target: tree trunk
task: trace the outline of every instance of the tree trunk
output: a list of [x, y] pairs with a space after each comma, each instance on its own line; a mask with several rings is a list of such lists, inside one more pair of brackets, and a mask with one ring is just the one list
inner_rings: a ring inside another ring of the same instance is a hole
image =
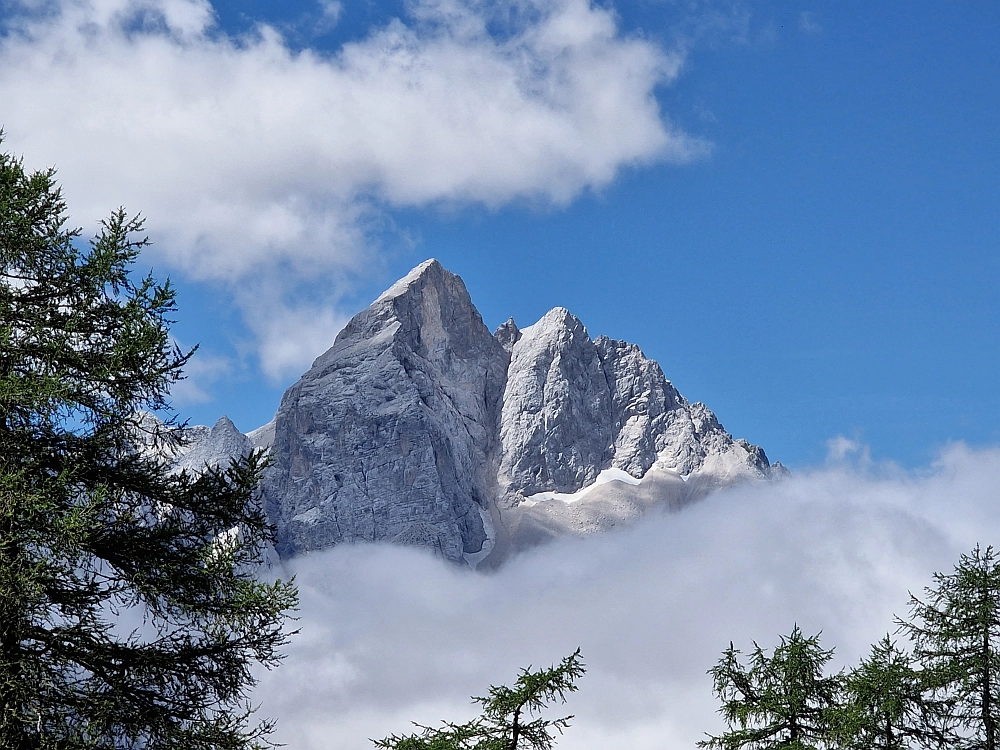
[[985, 736], [985, 750], [995, 750], [995, 728], [992, 713], [992, 707], [991, 652], [989, 639], [990, 633], [988, 623], [983, 633], [983, 655], [984, 665], [981, 700], [981, 715]]
[[6, 747], [20, 749], [29, 747], [29, 741], [24, 722], [25, 710], [23, 690], [22, 641], [24, 630], [24, 603], [18, 580], [18, 546], [14, 537], [14, 520], [9, 517], [4, 519], [0, 531], [0, 735]]
[[512, 724], [512, 737], [510, 750], [517, 750], [520, 732], [519, 717], [521, 708], [519, 707], [514, 710]]

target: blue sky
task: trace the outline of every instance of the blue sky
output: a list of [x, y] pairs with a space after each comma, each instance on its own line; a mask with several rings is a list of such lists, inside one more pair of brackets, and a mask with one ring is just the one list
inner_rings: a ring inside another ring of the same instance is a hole
[[182, 343], [203, 346], [176, 406], [196, 423], [227, 413], [245, 431], [270, 419], [284, 389], [334, 337], [338, 326], [416, 263], [433, 256], [462, 277], [491, 329], [510, 316], [526, 326], [556, 304], [570, 308], [592, 332], [637, 342], [689, 399], [706, 401], [729, 430], [794, 468], [823, 463], [829, 439], [841, 435], [869, 446], [874, 459], [924, 467], [949, 440], [989, 446], [1000, 441], [1000, 399], [997, 395], [1000, 168], [1000, 10], [992, 3], [623, 2], [593, 6], [578, 0], [541, 0], [507, 5], [452, 2], [209, 2], [196, 0], [60, 0], [45, 5], [12, 3], [0, 10], [0, 117], [9, 147], [35, 167], [57, 165], [75, 223], [88, 227], [119, 204], [146, 214], [155, 248], [142, 261], [178, 284], [181, 306], [174, 332]]

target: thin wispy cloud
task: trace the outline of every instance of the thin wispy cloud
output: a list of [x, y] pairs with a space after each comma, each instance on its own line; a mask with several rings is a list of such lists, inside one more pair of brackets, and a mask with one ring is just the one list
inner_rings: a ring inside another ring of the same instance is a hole
[[852, 458], [863, 466], [871, 466], [871, 457], [869, 447], [858, 441], [841, 435], [827, 441], [827, 463], [838, 463]]
[[807, 11], [802, 11], [799, 16], [799, 26], [801, 31], [808, 34], [817, 34], [822, 33], [823, 29], [818, 20], [817, 14]]
[[343, 12], [343, 3], [338, 0], [319, 0], [319, 5], [325, 25], [330, 29], [337, 24]]
[[[262, 23], [247, 37], [233, 38], [217, 30], [214, 10], [206, 0], [61, 0], [43, 5], [24, 3], [8, 13], [0, 42], [0, 117], [12, 146], [33, 166], [57, 165], [75, 221], [87, 226], [121, 204], [144, 213], [159, 256], [190, 279], [227, 284], [257, 337], [261, 366], [272, 377], [295, 373], [333, 339], [331, 329], [318, 349], [316, 326], [274, 337], [270, 321], [293, 314], [333, 325], [340, 319], [338, 304], [352, 277], [378, 267], [377, 217], [385, 208], [475, 203], [495, 207], [517, 200], [564, 206], [583, 191], [609, 185], [624, 166], [689, 161], [705, 153], [707, 145], [674, 127], [658, 105], [653, 90], [679, 76], [684, 56], [618, 30], [614, 12], [582, 0], [535, 0], [501, 36], [493, 32], [483, 4], [454, 0], [423, 0], [409, 4], [410, 16], [390, 22], [332, 53], [292, 49], [276, 28]], [[342, 5], [326, 2], [326, 24], [338, 21]], [[301, 315], [302, 299], [310, 299], [314, 314]]]
[[[206, 403], [212, 401], [211, 390], [217, 382], [233, 375], [234, 369], [232, 361], [225, 357], [198, 350], [188, 361], [184, 369], [184, 378], [172, 385], [170, 393], [172, 403], [176, 406], [188, 406], [193, 404]], [[187, 352], [191, 349], [178, 341], [177, 343], [182, 352]]]
[[515, 678], [519, 666], [551, 664], [580, 645], [589, 667], [565, 711], [578, 717], [557, 746], [562, 750], [693, 748], [706, 731], [717, 733], [722, 727], [707, 672], [732, 640], [738, 648], [770, 647], [796, 623], [809, 635], [822, 631], [822, 644], [836, 648], [835, 668], [852, 664], [893, 626], [893, 614], [905, 615], [908, 594], [931, 584], [933, 571], [947, 572], [975, 543], [1000, 543], [1000, 449], [974, 451], [958, 444], [946, 450], [933, 465], [912, 473], [873, 464], [828, 468], [778, 483], [746, 486], [718, 494], [679, 513], [650, 519], [626, 531], [552, 544], [514, 559], [494, 574], [478, 574], [452, 567], [419, 551], [397, 547], [345, 546], [303, 557], [292, 566], [302, 590], [301, 633], [292, 644], [286, 664], [266, 676], [256, 695], [266, 714], [280, 718], [278, 739], [299, 750], [356, 750], [370, 746], [366, 739], [408, 730], [410, 720], [426, 724], [476, 715], [468, 697]]

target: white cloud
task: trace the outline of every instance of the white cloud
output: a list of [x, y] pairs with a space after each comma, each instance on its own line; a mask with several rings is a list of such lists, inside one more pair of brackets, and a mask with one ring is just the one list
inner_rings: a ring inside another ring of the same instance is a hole
[[338, 23], [343, 12], [343, 3], [338, 0], [319, 0], [319, 4], [322, 16], [329, 29]]
[[870, 447], [852, 439], [840, 435], [827, 440], [827, 463], [833, 463], [842, 462], [850, 458], [856, 459], [861, 464], [868, 467], [871, 463]]
[[[662, 113], [652, 92], [678, 75], [683, 59], [643, 39], [620, 34], [613, 12], [584, 0], [532, 0], [530, 19], [501, 36], [490, 33], [483, 5], [457, 0], [423, 0], [413, 3], [410, 21], [395, 20], [331, 54], [292, 50], [276, 29], [262, 24], [252, 37], [234, 39], [216, 32], [213, 7], [205, 0], [62, 0], [7, 18], [7, 32], [0, 40], [0, 119], [8, 133], [7, 147], [23, 152], [29, 165], [56, 164], [76, 223], [94, 222], [122, 203], [145, 214], [159, 255], [192, 279], [227, 282], [235, 290], [250, 282], [274, 281], [269, 301], [280, 317], [302, 281], [326, 282], [332, 293], [316, 305], [329, 318], [347, 274], [364, 272], [374, 251], [368, 223], [382, 208], [475, 202], [495, 207], [518, 199], [565, 205], [583, 190], [608, 185], [623, 166], [693, 159], [705, 152], [706, 144], [675, 129]], [[269, 350], [275, 340], [258, 321], [269, 317], [253, 309], [246, 318], [258, 336], [265, 369], [275, 377], [311, 359], [312, 333], [302, 336], [297, 355]], [[329, 15], [337, 15], [337, 3], [325, 3]]]
[[299, 372], [319, 354], [332, 346], [335, 336], [348, 321], [333, 305], [319, 302], [301, 302], [280, 299], [270, 284], [253, 284], [247, 289], [240, 289], [237, 298], [244, 310], [245, 318], [258, 337], [258, 352], [263, 370], [268, 373]]
[[691, 748], [704, 732], [722, 729], [707, 672], [731, 640], [744, 649], [754, 640], [769, 648], [797, 622], [808, 635], [822, 630], [822, 644], [836, 648], [836, 668], [855, 662], [875, 640], [894, 628], [893, 614], [905, 615], [908, 593], [931, 584], [933, 571], [947, 572], [974, 545], [1000, 542], [1000, 449], [973, 451], [958, 444], [948, 449], [932, 467], [913, 473], [876, 476], [845, 466], [805, 474], [777, 484], [744, 487], [716, 495], [680, 513], [656, 518], [623, 532], [553, 544], [516, 559], [494, 574], [465, 572], [411, 549], [367, 546], [340, 547], [303, 558], [294, 566], [303, 595], [301, 633], [290, 647], [287, 663], [266, 676], [256, 695], [265, 714], [279, 717], [279, 739], [300, 750], [364, 749], [369, 738], [408, 730], [410, 720], [428, 724], [475, 715], [468, 697], [515, 678], [519, 666], [548, 664], [581, 646], [589, 669], [565, 710], [578, 716], [558, 746], [562, 750]]

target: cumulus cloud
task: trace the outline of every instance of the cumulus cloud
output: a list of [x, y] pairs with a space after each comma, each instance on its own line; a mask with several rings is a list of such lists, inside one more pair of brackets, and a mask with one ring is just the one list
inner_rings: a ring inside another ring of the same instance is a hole
[[[262, 23], [250, 37], [232, 38], [216, 29], [214, 9], [207, 0], [57, 0], [49, 3], [20, 3], [3, 18], [0, 39], [0, 119], [13, 146], [34, 166], [56, 164], [77, 224], [95, 221], [122, 203], [143, 211], [161, 257], [192, 279], [229, 284], [259, 339], [264, 370], [277, 377], [318, 354], [315, 334], [285, 330], [280, 343], [268, 331], [272, 311], [281, 318], [304, 282], [329, 289], [315, 304], [319, 319], [336, 321], [336, 303], [350, 277], [372, 267], [376, 243], [371, 223], [384, 209], [473, 202], [493, 207], [521, 199], [563, 206], [584, 190], [607, 185], [625, 165], [688, 161], [706, 152], [704, 143], [676, 129], [659, 109], [653, 90], [678, 76], [684, 57], [618, 31], [613, 11], [582, 0], [529, 0], [508, 24], [495, 24], [498, 5], [459, 0], [414, 0], [405, 20], [396, 19], [332, 53], [293, 49], [277, 29]], [[336, 22], [343, 8], [339, 2], [322, 2], [327, 24]], [[268, 284], [264, 301], [245, 287]]]
[[459, 570], [415, 550], [376, 546], [339, 547], [302, 558], [292, 566], [302, 590], [301, 630], [283, 667], [266, 675], [256, 695], [265, 713], [279, 718], [278, 739], [299, 750], [363, 749], [371, 738], [408, 730], [410, 720], [426, 724], [476, 715], [468, 697], [515, 678], [519, 666], [551, 664], [580, 645], [589, 668], [566, 710], [578, 716], [558, 746], [563, 750], [692, 748], [705, 732], [722, 730], [707, 671], [731, 640], [739, 648], [770, 647], [796, 623], [809, 635], [822, 631], [821, 643], [835, 649], [836, 669], [853, 663], [893, 626], [893, 614], [905, 615], [909, 591], [920, 592], [935, 571], [950, 572], [962, 552], [1000, 540], [1000, 449], [974, 451], [958, 444], [945, 451], [933, 465], [917, 472], [841, 466], [803, 474], [778, 484], [747, 486], [719, 493], [679, 513], [653, 518], [622, 532], [552, 544], [515, 559], [492, 575]]

